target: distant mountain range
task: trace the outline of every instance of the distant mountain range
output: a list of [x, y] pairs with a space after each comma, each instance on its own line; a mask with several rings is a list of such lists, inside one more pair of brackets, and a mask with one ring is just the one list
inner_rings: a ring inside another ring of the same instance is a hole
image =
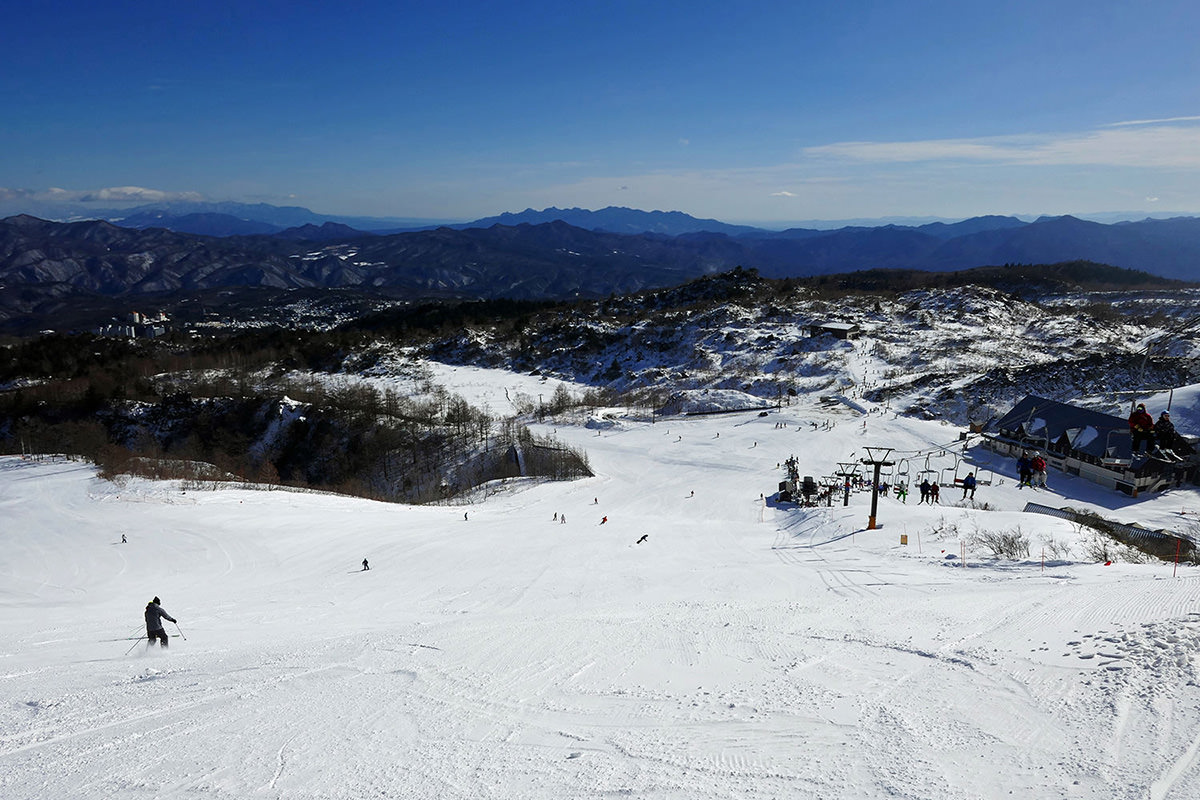
[[498, 216], [479, 219], [473, 222], [449, 226], [459, 229], [485, 227], [498, 224], [508, 226], [527, 224], [535, 225], [558, 221], [580, 228], [625, 234], [653, 233], [671, 236], [703, 232], [720, 233], [732, 236], [762, 234], [766, 230], [749, 226], [728, 224], [712, 219], [699, 219], [678, 211], [644, 211], [621, 207], [608, 207], [595, 211], [580, 208], [560, 209], [551, 207], [540, 211], [529, 209], [519, 213], [505, 213]]
[[[86, 203], [39, 202], [28, 198], [0, 199], [0, 217], [26, 214], [49, 220], [66, 222], [101, 219], [132, 228], [161, 227], [181, 232], [220, 236], [272, 233], [295, 227], [333, 223], [366, 232], [385, 234], [449, 227], [459, 229], [562, 221], [580, 228], [618, 233], [656, 233], [673, 236], [699, 232], [722, 233], [733, 236], [778, 234], [782, 226], [735, 225], [712, 219], [700, 219], [678, 211], [648, 211], [612, 206], [597, 210], [551, 207], [541, 210], [531, 209], [468, 221], [445, 219], [355, 216], [322, 214], [300, 206], [279, 206], [263, 203], [251, 204], [228, 201], [164, 201], [127, 208], [98, 208]], [[933, 218], [897, 217], [843, 221], [815, 220], [790, 226], [795, 231], [828, 232], [834, 230], [891, 227], [911, 228], [935, 235], [958, 235], [976, 230], [1028, 224], [1015, 216], [984, 216], [961, 221]], [[1186, 213], [1113, 212], [1106, 214], [1084, 214], [1081, 218], [1106, 224], [1145, 219], [1164, 219], [1192, 216]]]
[[270, 233], [310, 224], [320, 226], [328, 222], [349, 226], [358, 230], [391, 232], [431, 228], [458, 221], [421, 218], [351, 216], [320, 214], [300, 206], [277, 206], [265, 203], [251, 204], [232, 202], [181, 201], [158, 202], [129, 208], [100, 208], [85, 203], [59, 203], [11, 200], [0, 204], [0, 215], [7, 216], [26, 214], [49, 220], [68, 222], [92, 220], [104, 220], [132, 228], [160, 227], [175, 231], [216, 236], [241, 235], [249, 233]]
[[[1186, 281], [1200, 280], [1200, 217], [1103, 224], [1067, 217], [1043, 218], [1031, 223], [999, 215], [950, 223], [772, 231], [720, 224], [679, 213], [610, 208], [593, 213], [582, 209], [531, 211], [482, 221], [478, 224], [379, 235], [325, 220], [265, 231], [272, 224], [204, 211], [174, 216], [146, 211], [134, 218], [143, 228], [119, 226], [106, 221], [52, 222], [25, 215], [0, 220], [0, 319], [20, 314], [50, 313], [80, 295], [109, 297], [204, 290], [223, 287], [354, 288], [408, 297], [509, 298], [513, 299], [602, 297], [672, 284], [737, 267], [754, 268], [764, 277], [799, 277], [878, 269], [950, 271], [975, 267], [1087, 260]], [[185, 222], [208, 233], [174, 231], [153, 222]], [[595, 228], [546, 218], [563, 214]]]

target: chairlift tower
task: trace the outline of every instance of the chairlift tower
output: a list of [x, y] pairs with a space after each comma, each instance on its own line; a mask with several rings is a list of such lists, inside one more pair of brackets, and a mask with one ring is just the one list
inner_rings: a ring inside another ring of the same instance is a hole
[[[1168, 329], [1148, 342], [1144, 352], [1139, 375], [1139, 388], [1144, 387], [1145, 383], [1145, 372], [1148, 361], [1158, 348], [1160, 349], [1184, 337], [1187, 333], [1200, 326], [1200, 316], [1196, 316], [1181, 324]], [[1131, 413], [1136, 408], [1137, 398], [1136, 393], [1132, 400], [1130, 409]], [[1170, 391], [1167, 407], [1169, 411], [1173, 397], [1173, 386]]]
[[868, 530], [876, 529], [877, 506], [881, 468], [885, 466], [892, 466], [893, 462], [885, 460], [894, 448], [872, 447], [865, 447], [868, 457], [862, 460], [862, 464], [869, 464], [874, 466], [874, 473], [872, 491], [871, 511], [868, 524]]

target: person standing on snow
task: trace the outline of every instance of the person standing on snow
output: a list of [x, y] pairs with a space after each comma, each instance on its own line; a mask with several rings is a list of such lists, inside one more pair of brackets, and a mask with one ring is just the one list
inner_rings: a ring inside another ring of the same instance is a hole
[[1032, 478], [1033, 472], [1031, 464], [1032, 462], [1027, 452], [1023, 451], [1021, 456], [1017, 461], [1017, 469], [1019, 477], [1018, 488], [1032, 485]]
[[168, 614], [160, 605], [160, 599], [156, 596], [147, 605], [145, 611], [145, 619], [148, 641], [148, 646], [158, 639], [161, 647], [168, 647], [168, 636], [162, 624], [164, 618], [176, 624], [177, 620]]

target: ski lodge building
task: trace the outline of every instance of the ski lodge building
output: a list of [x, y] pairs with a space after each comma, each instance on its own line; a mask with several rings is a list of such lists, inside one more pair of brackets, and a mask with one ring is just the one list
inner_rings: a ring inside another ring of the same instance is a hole
[[828, 334], [840, 339], [851, 339], [856, 338], [860, 335], [861, 331], [860, 327], [856, 324], [852, 323], [828, 322], [809, 324], [809, 335], [812, 337]]
[[1197, 464], [1193, 456], [1184, 456], [1182, 460], [1168, 460], [1153, 455], [1132, 453], [1130, 430], [1126, 419], [1031, 395], [1026, 397], [1003, 416], [989, 423], [982, 434], [985, 446], [999, 454], [1019, 458], [1022, 452], [1040, 452], [1049, 466], [1134, 496], [1146, 491], [1158, 491], [1195, 477]]

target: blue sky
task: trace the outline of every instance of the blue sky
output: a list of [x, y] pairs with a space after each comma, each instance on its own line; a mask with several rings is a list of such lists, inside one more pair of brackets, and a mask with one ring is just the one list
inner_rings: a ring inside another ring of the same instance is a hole
[[182, 197], [306, 206], [320, 212], [465, 220], [530, 207], [609, 206], [672, 210], [730, 221], [770, 222], [874, 217], [1200, 210], [1200, 4], [1189, 2], [822, 2], [445, 2], [316, 2], [88, 3], [47, 0], [6, 15], [0, 49], [0, 198], [88, 197], [98, 204]]

